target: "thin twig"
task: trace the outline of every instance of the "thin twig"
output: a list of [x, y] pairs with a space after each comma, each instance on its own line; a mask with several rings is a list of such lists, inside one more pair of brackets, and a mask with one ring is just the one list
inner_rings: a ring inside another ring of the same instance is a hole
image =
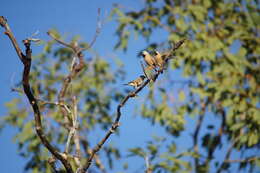
[[76, 97], [73, 97], [73, 112], [72, 117], [73, 115], [73, 126], [74, 132], [72, 136], [73, 136], [74, 144], [75, 142], [76, 153], [77, 157], [76, 157], [75, 161], [78, 167], [81, 167], [81, 161], [80, 163], [81, 153], [80, 142], [79, 137], [78, 130], [77, 132], [78, 126], [78, 109], [77, 104]]
[[96, 41], [97, 38], [100, 33], [102, 25], [101, 18], [100, 20], [101, 11], [99, 7], [98, 10], [97, 22], [95, 34], [93, 38], [88, 47], [84, 48], [80, 48], [83, 50], [81, 51], [89, 49], [93, 46]]
[[42, 143], [55, 157], [56, 158], [61, 161], [65, 168], [68, 173], [73, 173], [72, 167], [64, 155], [63, 155], [53, 146], [50, 143], [43, 132], [43, 129], [41, 121], [41, 113], [39, 109], [38, 103], [33, 94], [31, 91], [31, 89], [29, 81], [29, 77], [31, 65], [31, 55], [32, 51], [30, 47], [30, 40], [26, 39], [27, 40], [23, 40], [24, 45], [26, 49], [26, 54], [24, 55], [19, 47], [15, 38], [11, 31], [10, 27], [8, 26], [7, 21], [2, 15], [0, 18], [0, 25], [5, 28], [5, 33], [9, 38], [13, 44], [13, 46], [14, 46], [18, 56], [22, 62], [24, 66], [23, 77], [22, 81], [23, 85], [24, 93], [25, 93], [34, 112], [35, 124], [36, 132]]
[[144, 157], [145, 161], [146, 169], [145, 173], [152, 173], [152, 169], [150, 165], [149, 157], [147, 156]]
[[64, 108], [67, 112], [67, 113], [71, 114], [72, 112], [69, 107], [68, 105], [57, 102], [55, 102], [45, 101], [41, 99], [37, 99], [37, 101], [42, 102], [42, 105], [54, 105], [62, 107], [64, 107]]
[[12, 93], [13, 92], [16, 92], [22, 94], [24, 94], [24, 91], [22, 89], [16, 88], [11, 88]]
[[260, 159], [260, 157], [254, 156], [250, 157], [248, 157], [244, 159], [229, 160], [226, 160], [223, 162], [228, 163], [241, 163], [252, 162]]
[[162, 55], [162, 57], [167, 57], [165, 61], [166, 62], [171, 59], [173, 58], [171, 57], [172, 53], [173, 53], [182, 46], [182, 44], [188, 39], [185, 38], [179, 41], [175, 44], [173, 44], [172, 48], [168, 51], [164, 52]]
[[229, 160], [231, 154], [234, 146], [235, 144], [236, 143], [232, 143], [228, 149], [226, 154], [225, 159], [217, 170], [216, 173], [220, 173], [224, 168], [224, 167], [228, 165], [228, 161], [227, 163], [226, 160]]
[[75, 145], [76, 150], [76, 154], [77, 158], [75, 158], [75, 161], [78, 167], [81, 167], [82, 166], [80, 160], [82, 157], [80, 143], [79, 135], [77, 130], [76, 130], [74, 135], [73, 138]]
[[[91, 155], [92, 153], [92, 151], [89, 147], [88, 143], [86, 139], [79, 136], [79, 137], [81, 141], [80, 141], [83, 147], [86, 154]], [[94, 157], [95, 162], [97, 167], [99, 168], [102, 173], [106, 173], [105, 167], [103, 165], [98, 155], [96, 154]]]
[[[195, 131], [193, 135], [193, 148], [194, 152], [198, 154], [199, 153], [198, 144], [198, 138], [201, 127], [205, 116], [204, 117], [206, 107], [206, 103], [202, 103], [202, 109], [199, 115], [199, 117], [196, 124]], [[199, 168], [199, 160], [196, 156], [194, 159], [194, 165], [197, 173], [200, 170], [198, 170]]]
[[226, 131], [225, 126], [226, 128], [226, 114], [225, 110], [221, 107], [220, 106], [220, 111], [222, 119], [221, 123], [221, 127], [219, 129], [219, 134], [221, 137], [223, 133], [224, 134]]
[[[73, 78], [84, 68], [85, 64], [83, 56], [83, 54], [80, 47], [76, 44], [69, 44], [63, 41], [56, 37], [55, 36], [55, 35], [50, 32], [48, 32], [46, 33], [56, 41], [61, 44], [69, 48], [71, 48], [74, 53], [74, 55], [78, 58], [79, 62], [77, 64], [73, 59], [72, 61], [71, 70], [69, 74], [64, 79], [62, 87], [58, 95], [58, 100], [59, 104], [64, 104], [65, 100], [65, 98], [64, 98], [67, 92], [67, 90]], [[62, 113], [65, 117], [68, 122], [72, 127], [72, 121], [69, 115], [63, 107], [61, 107], [61, 111]]]
[[23, 57], [25, 57], [25, 56], [22, 52], [12, 32], [7, 22], [7, 19], [4, 18], [4, 16], [0, 16], [0, 25], [5, 29], [5, 33], [10, 39], [16, 51], [18, 56], [23, 63]]
[[243, 132], [241, 129], [240, 133], [233, 141], [230, 145], [226, 153], [224, 161], [223, 161], [217, 170], [216, 173], [221, 173], [222, 170], [227, 166], [228, 166], [229, 163], [232, 163], [230, 162], [226, 162], [228, 161], [233, 150], [233, 149], [237, 143], [241, 136]]
[[[48, 35], [56, 41], [64, 46], [69, 48], [73, 51], [75, 56], [73, 57], [77, 57], [79, 61], [79, 63], [77, 63], [75, 62], [75, 58], [73, 58], [71, 65], [71, 70], [69, 74], [65, 78], [61, 89], [58, 96], [58, 100], [60, 104], [64, 104], [64, 98], [67, 92], [68, 87], [70, 84], [73, 78], [83, 69], [85, 65], [84, 61], [83, 54], [82, 52], [92, 47], [94, 44], [100, 32], [101, 28], [100, 13], [100, 9], [98, 9], [98, 18], [96, 30], [95, 34], [91, 42], [88, 47], [84, 48], [79, 47], [78, 44], [69, 44], [62, 40], [56, 37], [53, 33], [49, 32], [47, 32]], [[67, 115], [65, 111], [62, 107], [61, 111], [65, 116], [70, 123], [71, 123], [71, 118], [70, 120], [68, 113]]]
[[54, 34], [49, 31], [46, 33], [53, 39], [57, 42], [66, 47], [68, 47], [72, 49], [74, 49], [76, 48], [72, 46], [74, 45], [69, 44], [64, 41], [57, 38]]
[[[99, 168], [102, 173], [106, 173], [106, 172], [105, 168], [100, 159], [98, 155], [96, 154], [94, 157], [95, 163], [98, 168], [98, 170]], [[89, 148], [88, 147], [88, 151], [87, 151], [90, 156], [92, 154], [92, 150]]]
[[68, 137], [66, 144], [65, 151], [65, 153], [69, 153], [69, 148], [72, 137], [74, 137], [77, 127], [77, 103], [75, 95], [72, 100], [73, 100], [73, 110], [71, 115], [72, 121], [72, 127], [70, 129]]

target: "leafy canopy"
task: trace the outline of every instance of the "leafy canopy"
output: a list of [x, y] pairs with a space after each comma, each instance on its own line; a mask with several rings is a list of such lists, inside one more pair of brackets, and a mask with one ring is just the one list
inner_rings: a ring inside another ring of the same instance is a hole
[[[184, 38], [190, 39], [183, 48], [176, 52], [176, 59], [170, 64], [171, 68], [180, 73], [187, 81], [178, 81], [179, 77], [172, 73], [167, 81], [173, 81], [171, 86], [160, 85], [160, 90], [151, 89], [148, 95], [149, 101], [141, 105], [142, 116], [162, 126], [172, 136], [171, 141], [176, 141], [175, 137], [190, 138], [190, 136], [183, 136], [182, 132], [188, 132], [192, 134], [191, 138], [193, 142], [189, 147], [180, 152], [175, 148], [183, 148], [174, 142], [167, 146], [167, 152], [159, 155], [153, 159], [162, 159], [154, 161], [154, 171], [176, 172], [196, 170], [194, 172], [211, 172], [216, 169], [218, 173], [225, 169], [229, 169], [231, 164], [237, 167], [231, 167], [253, 171], [257, 163], [259, 167], [259, 158], [254, 152], [260, 146], [260, 107], [259, 103], [260, 89], [260, 38], [259, 12], [260, 8], [259, 1], [249, 0], [216, 1], [206, 0], [178, 0], [174, 1], [168, 0], [161, 1], [155, 0], [146, 0], [144, 6], [137, 10], [128, 10], [117, 5], [111, 14], [117, 17], [118, 26], [116, 33], [119, 39], [116, 48], [127, 50], [129, 39], [135, 34], [145, 38], [150, 43], [148, 48], [155, 49], [161, 49], [166, 45]], [[180, 82], [178, 89], [178, 101], [173, 102], [169, 101], [177, 95], [171, 97], [171, 88]], [[158, 32], [166, 34], [167, 38], [161, 42], [150, 42], [159, 38]], [[232, 159], [232, 151], [241, 154], [241, 157]], [[185, 120], [189, 117], [197, 119], [196, 124]], [[141, 150], [130, 150], [140, 156]], [[153, 152], [149, 150], [148, 155], [154, 156]], [[223, 153], [220, 158], [217, 153]]]

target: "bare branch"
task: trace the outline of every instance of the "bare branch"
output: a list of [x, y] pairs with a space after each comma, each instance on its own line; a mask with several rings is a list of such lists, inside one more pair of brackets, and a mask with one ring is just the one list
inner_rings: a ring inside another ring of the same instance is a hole
[[97, 38], [100, 33], [102, 25], [101, 18], [100, 20], [101, 11], [99, 7], [98, 9], [97, 24], [95, 34], [93, 38], [88, 47], [84, 48], [80, 48], [83, 50], [82, 51], [89, 49], [93, 46], [96, 41]]
[[[96, 154], [94, 157], [95, 163], [98, 168], [99, 168], [102, 173], [106, 173], [106, 172], [105, 168], [100, 159], [98, 155]], [[92, 154], [92, 150], [89, 148], [88, 147], [87, 152], [90, 156]]]
[[0, 16], [0, 25], [5, 29], [5, 33], [9, 38], [11, 40], [12, 44], [16, 51], [18, 56], [23, 63], [23, 59], [25, 56], [22, 52], [12, 32], [7, 22], [7, 19], [4, 18], [4, 16]]
[[168, 51], [164, 52], [162, 56], [165, 57], [166, 57], [165, 62], [166, 62], [171, 59], [173, 58], [171, 57], [172, 53], [173, 53], [178, 49], [180, 48], [183, 43], [188, 39], [185, 38], [172, 45], [172, 48]]
[[[83, 173], [87, 171], [90, 166], [95, 155], [102, 147], [107, 140], [110, 136], [110, 135], [114, 133], [119, 126], [121, 124], [119, 123], [121, 116], [121, 109], [125, 104], [131, 97], [135, 97], [150, 81], [150, 80], [148, 77], [147, 80], [138, 88], [133, 92], [129, 92], [128, 94], [121, 102], [117, 107], [117, 114], [116, 118], [108, 132], [106, 133], [104, 137], [93, 149], [91, 154], [87, 160], [87, 161], [80, 170], [80, 173]], [[176, 47], [170, 51], [169, 52], [169, 56], [165, 56], [167, 57], [164, 59], [165, 62], [169, 60], [170, 60], [171, 51], [175, 51], [176, 50], [184, 43], [185, 39], [183, 39], [177, 43]], [[164, 69], [162, 68], [155, 72], [155, 73], [153, 77], [153, 81], [157, 81], [156, 80], [161, 73], [162, 75], [162, 73]]]
[[[86, 154], [91, 155], [92, 153], [92, 151], [89, 147], [88, 143], [86, 139], [79, 136], [80, 140], [81, 143], [83, 147]], [[94, 157], [94, 158], [96, 165], [101, 171], [102, 173], [106, 173], [105, 167], [103, 165], [98, 155], [96, 153]], [[81, 168], [80, 166], [79, 171]]]
[[[85, 64], [83, 56], [82, 49], [76, 44], [69, 44], [59, 39], [53, 34], [51, 32], [47, 32], [49, 36], [53, 38], [54, 40], [63, 45], [66, 47], [71, 48], [74, 53], [75, 57], [77, 57], [79, 62], [77, 63], [76, 63], [74, 58], [73, 58], [71, 66], [71, 70], [69, 74], [64, 79], [62, 87], [58, 95], [58, 100], [59, 104], [64, 104], [65, 96], [67, 92], [67, 90], [73, 78], [84, 68]], [[61, 111], [62, 113], [65, 117], [68, 122], [72, 127], [72, 121], [69, 115], [63, 107], [61, 107]]]
[[49, 31], [46, 33], [53, 39], [57, 42], [63, 45], [63, 46], [68, 47], [72, 49], [75, 49], [72, 45], [65, 42], [66, 41], [61, 40], [54, 35], [54, 34]]
[[70, 129], [66, 145], [65, 149], [65, 153], [69, 153], [69, 147], [72, 137], [74, 137], [75, 131], [76, 133], [77, 125], [77, 106], [76, 97], [74, 96], [72, 100], [73, 100], [73, 110], [71, 114], [72, 123], [72, 127]]
[[180, 46], [188, 39], [185, 38], [179, 41], [175, 44], [174, 45], [171, 51], [173, 51], [173, 52], [180, 48]]
[[11, 90], [12, 92], [16, 92], [21, 94], [25, 94], [24, 93], [22, 89], [12, 87]]
[[152, 169], [150, 165], [149, 157], [147, 156], [145, 156], [144, 159], [145, 159], [146, 169], [145, 173], [152, 173]]
[[[58, 96], [58, 100], [59, 104], [64, 104], [64, 99], [65, 95], [67, 92], [68, 86], [70, 85], [72, 78], [76, 76], [84, 67], [85, 64], [83, 59], [83, 55], [82, 51], [85, 50], [81, 48], [76, 44], [72, 45], [65, 42], [55, 37], [51, 32], [47, 32], [54, 40], [63, 45], [66, 47], [71, 48], [76, 56], [78, 57], [79, 61], [78, 65], [75, 61], [75, 57], [74, 56], [71, 65], [70, 72], [66, 78], [65, 78], [61, 89]], [[65, 151], [68, 152], [68, 149], [71, 138], [74, 135], [75, 131], [73, 127], [72, 127], [69, 133], [68, 141], [67, 142]], [[66, 119], [70, 125], [71, 126], [73, 126], [73, 123], [69, 115], [64, 108], [61, 108], [61, 112], [65, 115]], [[80, 146], [76, 147], [78, 148]], [[76, 143], [78, 144], [78, 142]]]
[[238, 134], [238, 138], [237, 136], [230, 145], [226, 153], [224, 161], [223, 161], [217, 170], [216, 173], [221, 173], [222, 170], [230, 163], [232, 162], [228, 162], [228, 161], [233, 150], [233, 149], [237, 143], [243, 133], [243, 132], [241, 129], [239, 136]]
[[[91, 154], [87, 160], [87, 161], [80, 170], [80, 173], [85, 173], [88, 169], [89, 168], [96, 153], [99, 151], [110, 136], [110, 135], [114, 133], [119, 126], [121, 124], [119, 123], [121, 116], [121, 109], [129, 99], [136, 96], [150, 81], [149, 77], [141, 86], [134, 91], [133, 92], [129, 92], [128, 94], [121, 102], [117, 107], [117, 116], [108, 132], [106, 133], [104, 137], [93, 149]], [[164, 69], [159, 69], [161, 70], [156, 71], [153, 77], [153, 81], [157, 81], [156, 80], [161, 73], [162, 73]], [[170, 59], [167, 57], [166, 57], [165, 61]], [[178, 49], [180, 47], [179, 45]]]
[[31, 89], [29, 81], [29, 77], [31, 65], [31, 59], [32, 61], [31, 55], [32, 51], [30, 47], [30, 40], [26, 39], [27, 40], [23, 40], [24, 45], [26, 49], [26, 54], [24, 55], [18, 45], [12, 33], [10, 28], [7, 23], [7, 21], [4, 17], [0, 17], [0, 25], [5, 28], [5, 32], [12, 42], [16, 50], [18, 56], [24, 65], [23, 78], [22, 80], [24, 92], [26, 95], [33, 109], [35, 121], [36, 130], [37, 134], [40, 139], [42, 143], [55, 157], [56, 158], [61, 161], [65, 168], [68, 173], [73, 173], [72, 167], [68, 161], [56, 148], [52, 146], [46, 137], [47, 136], [43, 133], [43, 129], [41, 121], [41, 113], [39, 109], [38, 102], [31, 91]]
[[55, 102], [45, 101], [41, 99], [37, 99], [37, 101], [42, 102], [42, 105], [54, 105], [62, 107], [65, 107], [63, 108], [67, 110], [66, 111], [70, 114], [71, 114], [71, 111], [68, 105], [59, 103], [60, 102]]
[[224, 134], [226, 130], [225, 128], [226, 126], [226, 114], [225, 110], [221, 107], [219, 108], [220, 110], [221, 115], [222, 119], [221, 126], [219, 129], [219, 134], [221, 137], [223, 133]]
[[73, 97], [73, 115], [72, 113], [73, 121], [73, 126], [72, 128], [74, 129], [73, 138], [75, 144], [76, 152], [76, 156], [77, 156], [75, 160], [76, 163], [78, 167], [81, 167], [80, 159], [78, 159], [82, 157], [81, 154], [80, 142], [78, 133], [77, 128], [78, 130], [78, 120], [77, 115], [78, 117], [78, 111], [76, 97]]
[[75, 145], [76, 150], [76, 154], [77, 158], [76, 157], [75, 161], [78, 167], [81, 167], [82, 166], [80, 160], [80, 158], [82, 158], [81, 150], [80, 143], [79, 135], [77, 130], [76, 130], [74, 135], [73, 138]]

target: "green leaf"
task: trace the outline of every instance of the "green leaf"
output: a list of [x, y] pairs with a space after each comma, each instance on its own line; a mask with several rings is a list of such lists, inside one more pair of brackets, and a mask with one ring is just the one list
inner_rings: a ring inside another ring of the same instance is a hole
[[129, 152], [132, 153], [128, 156], [136, 156], [145, 157], [146, 155], [142, 148], [138, 147], [134, 148], [129, 149]]
[[249, 135], [248, 144], [249, 148], [250, 147], [258, 143], [259, 141], [259, 135], [255, 133], [250, 133]]
[[185, 101], [185, 94], [183, 90], [182, 89], [179, 93], [179, 100], [181, 101]]
[[237, 131], [241, 129], [244, 125], [244, 124], [242, 121], [241, 123], [237, 123], [232, 125], [230, 129], [230, 130], [235, 131]]

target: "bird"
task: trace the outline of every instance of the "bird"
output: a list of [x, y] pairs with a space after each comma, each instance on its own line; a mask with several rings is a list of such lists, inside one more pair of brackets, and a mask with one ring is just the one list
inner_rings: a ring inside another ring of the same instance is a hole
[[123, 84], [125, 85], [134, 86], [132, 87], [136, 88], [142, 85], [143, 82], [146, 77], [144, 75], [140, 75], [137, 79], [134, 80], [127, 83], [128, 84]]
[[142, 51], [141, 55], [143, 56], [144, 60], [147, 65], [148, 66], [152, 68], [153, 69], [157, 68], [156, 67], [156, 62], [153, 56], [148, 53], [148, 52], [144, 50], [145, 51]]
[[164, 59], [165, 57], [161, 55], [163, 54], [159, 53], [161, 52], [155, 51], [155, 57], [156, 65], [161, 68], [163, 67], [164, 63]]

